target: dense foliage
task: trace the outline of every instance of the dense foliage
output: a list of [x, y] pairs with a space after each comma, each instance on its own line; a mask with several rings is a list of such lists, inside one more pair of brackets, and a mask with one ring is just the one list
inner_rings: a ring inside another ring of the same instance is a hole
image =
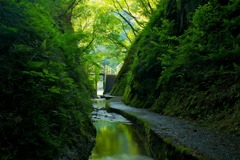
[[88, 52], [87, 60], [95, 61], [89, 67], [91, 72], [97, 74], [101, 68], [106, 65], [111, 67], [112, 69], [116, 71], [119, 64], [121, 64], [125, 56], [125, 55], [135, 38], [139, 33], [146, 25], [149, 18], [153, 11], [156, 7], [157, 0], [92, 0], [88, 0], [83, 4], [79, 4], [74, 8], [72, 22], [73, 22], [74, 30], [84, 32], [85, 35], [83, 39], [79, 44], [82, 47]]
[[87, 76], [83, 50], [77, 46], [78, 41], [83, 37], [81, 33], [74, 33], [71, 24], [71, 15], [73, 7], [80, 1], [71, 0], [47, 1], [38, 0], [34, 1], [26, 0], [1, 0], [0, 5], [0, 99], [0, 160], [13, 159], [58, 159], [62, 157], [69, 159], [87, 159], [92, 148], [95, 131], [90, 119], [89, 114], [93, 108], [90, 100], [93, 90]]
[[239, 27], [240, 15], [239, 10], [240, 4], [239, 0], [222, 1], [214, 0], [197, 1], [173, 0], [162, 0], [147, 26], [141, 33], [132, 46], [130, 50], [114, 87], [112, 93], [118, 95], [123, 95], [124, 102], [133, 106], [144, 108], [150, 108], [156, 112], [185, 118], [197, 121], [210, 127], [229, 131], [240, 135], [240, 99], [240, 75], [240, 25]]

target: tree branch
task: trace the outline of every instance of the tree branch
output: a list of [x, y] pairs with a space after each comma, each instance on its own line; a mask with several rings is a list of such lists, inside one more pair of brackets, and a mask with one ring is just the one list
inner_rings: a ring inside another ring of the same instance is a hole
[[[141, 27], [143, 27], [143, 26], [133, 14], [131, 13], [129, 5], [128, 5], [126, 0], [124, 0], [126, 4], [127, 8], [127, 12], [117, 0], [117, 2], [121, 9], [123, 11], [133, 18], [136, 23]], [[115, 8], [116, 8], [116, 7], [115, 6]]]
[[117, 19], [121, 22], [123, 30], [126, 36], [130, 43], [132, 43], [132, 41], [128, 35], [126, 31], [123, 23], [120, 19], [116, 17], [116, 19]]
[[152, 14], [153, 10], [153, 9], [149, 1], [150, 0], [147, 0], [148, 5], [151, 11]]
[[129, 50], [127, 46], [126, 46], [118, 40], [117, 39], [113, 39], [110, 37], [109, 36], [109, 40], [115, 44], [120, 46], [124, 48], [128, 51]]
[[123, 15], [121, 15], [119, 11], [115, 12], [117, 11], [111, 11], [117, 13], [130, 27], [133, 32], [134, 35], [137, 36], [136, 31], [138, 34], [138, 32], [131, 24]]
[[[150, 16], [151, 13], [146, 5], [143, 0], [140, 0], [141, 3], [148, 15], [149, 14]], [[148, 0], [148, 2], [149, 2], [149, 1]]]
[[[137, 36], [136, 32], [138, 32], [126, 18], [120, 13], [115, 3], [116, 2], [113, 3], [115, 8], [117, 11], [111, 11], [118, 14], [130, 27], [131, 28], [134, 35]], [[119, 3], [119, 2], [118, 1], [118, 3]]]
[[95, 35], [86, 47], [85, 47], [84, 51], [87, 51], [88, 49], [96, 38]]
[[136, 23], [142, 28], [144, 27], [142, 23], [138, 21], [136, 17], [134, 16], [129, 12], [125, 10], [123, 10], [123, 11], [133, 18]]

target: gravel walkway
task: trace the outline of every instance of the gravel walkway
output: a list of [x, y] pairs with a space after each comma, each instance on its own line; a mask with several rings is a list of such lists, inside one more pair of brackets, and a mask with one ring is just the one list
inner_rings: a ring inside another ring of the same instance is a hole
[[109, 101], [109, 105], [111, 109], [119, 111], [125, 114], [133, 116], [148, 123], [150, 127], [159, 137], [166, 138], [168, 137], [174, 140], [174, 144], [175, 143], [191, 148], [195, 150], [197, 154], [206, 155], [207, 159], [226, 160], [240, 160], [240, 138], [232, 135], [228, 135], [218, 132], [213, 131], [206, 128], [201, 127], [194, 123], [177, 118], [166, 116], [151, 112], [145, 109], [140, 109], [128, 106], [121, 102], [119, 98], [114, 98]]

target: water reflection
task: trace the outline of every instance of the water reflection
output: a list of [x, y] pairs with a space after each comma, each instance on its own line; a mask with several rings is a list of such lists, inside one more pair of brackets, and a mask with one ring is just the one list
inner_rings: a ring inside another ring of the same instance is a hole
[[94, 99], [93, 102], [94, 110], [92, 114], [92, 118], [95, 126], [97, 130], [96, 145], [94, 148], [90, 157], [90, 160], [154, 160], [150, 156], [150, 152], [147, 145], [146, 140], [142, 136], [138, 134], [138, 131], [133, 127], [132, 123], [122, 116], [118, 114], [114, 113], [108, 113], [105, 109], [106, 100], [101, 98], [99, 99]]
[[104, 98], [98, 98], [96, 99], [92, 99], [93, 105], [94, 108], [97, 109], [105, 108], [106, 103], [106, 99]]
[[139, 136], [131, 125], [119, 122], [100, 121], [96, 121], [95, 124], [97, 131], [96, 145], [92, 152], [92, 154], [90, 158], [92, 160], [151, 160], [153, 159], [149, 157], [150, 153], [148, 149], [147, 145]]

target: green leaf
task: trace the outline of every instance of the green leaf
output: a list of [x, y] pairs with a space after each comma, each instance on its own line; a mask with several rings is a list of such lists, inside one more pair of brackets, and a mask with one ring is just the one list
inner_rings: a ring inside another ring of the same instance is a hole
[[234, 68], [236, 71], [240, 71], [240, 66], [235, 63], [233, 63]]
[[37, 61], [29, 61], [28, 63], [29, 67], [34, 68], [39, 68], [43, 67], [46, 63], [47, 62]]
[[61, 93], [61, 89], [55, 86], [53, 86], [47, 90], [51, 92], [53, 93], [57, 93], [60, 94]]
[[49, 73], [48, 76], [53, 79], [57, 80], [60, 79], [60, 78], [53, 73]]
[[47, 47], [46, 42], [46, 38], [42, 43], [41, 47], [39, 47], [43, 50], [46, 50]]
[[64, 82], [69, 84], [73, 84], [74, 80], [71, 78], [64, 78], [63, 80]]
[[43, 74], [44, 73], [48, 75], [49, 73], [49, 71], [48, 70], [44, 68], [43, 70]]
[[12, 50], [14, 52], [21, 52], [26, 53], [27, 52], [31, 52], [33, 49], [31, 46], [23, 44], [17, 44], [19, 45], [14, 45], [14, 46]]
[[40, 76], [38, 77], [44, 77], [43, 73], [42, 72], [32, 71], [22, 71], [23, 74], [29, 74], [27, 75], [38, 76], [36, 77]]

